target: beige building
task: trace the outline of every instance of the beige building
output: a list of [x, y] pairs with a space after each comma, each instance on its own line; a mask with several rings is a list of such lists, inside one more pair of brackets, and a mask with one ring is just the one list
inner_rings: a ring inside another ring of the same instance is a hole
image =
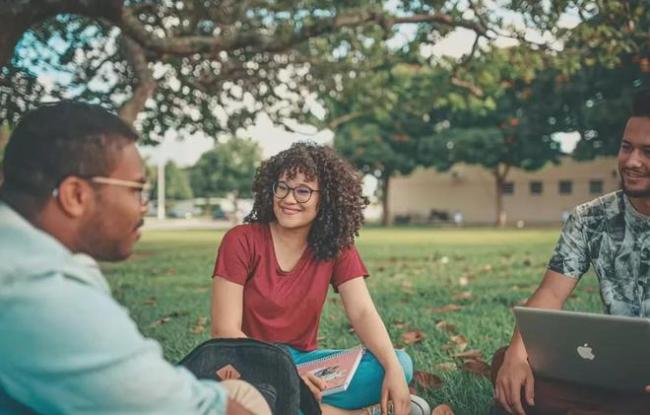
[[[457, 164], [449, 172], [438, 172], [432, 169], [419, 169], [409, 176], [399, 176], [392, 179], [389, 185], [388, 207], [391, 222], [429, 222], [433, 220], [452, 221], [459, 211], [465, 224], [494, 224], [496, 219], [496, 185], [492, 173], [486, 169], [476, 166]], [[601, 158], [586, 162], [577, 162], [567, 156], [560, 165], [549, 164], [541, 170], [529, 172], [514, 168], [510, 170], [504, 187], [503, 204], [507, 224], [515, 224], [519, 221], [528, 224], [559, 223], [565, 214], [579, 204], [619, 188], [616, 157]]]

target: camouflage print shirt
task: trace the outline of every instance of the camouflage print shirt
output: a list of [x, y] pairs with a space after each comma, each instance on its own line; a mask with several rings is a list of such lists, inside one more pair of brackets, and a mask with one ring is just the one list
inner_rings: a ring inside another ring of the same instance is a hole
[[592, 265], [599, 281], [602, 299], [609, 314], [650, 317], [650, 218], [637, 212], [622, 191], [617, 191], [578, 206], [568, 218], [549, 264], [549, 269], [569, 277], [580, 278]]

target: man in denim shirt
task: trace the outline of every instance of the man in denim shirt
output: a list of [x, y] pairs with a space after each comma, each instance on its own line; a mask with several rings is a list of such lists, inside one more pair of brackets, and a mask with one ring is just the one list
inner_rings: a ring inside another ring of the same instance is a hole
[[147, 201], [144, 167], [135, 145], [137, 135], [116, 116], [97, 106], [71, 102], [63, 102], [43, 106], [27, 114], [16, 127], [7, 146], [3, 165], [4, 181], [0, 190], [0, 414], [43, 413], [78, 413], [235, 414], [270, 413], [260, 394], [244, 382], [219, 383], [198, 380], [184, 368], [175, 367], [163, 360], [160, 345], [142, 336], [126, 311], [111, 296], [109, 288], [95, 260], [116, 261], [127, 258], [139, 236]]
[[[618, 166], [622, 189], [578, 206], [568, 217], [542, 283], [528, 301], [527, 306], [560, 310], [583, 274], [592, 266], [599, 280], [601, 295], [606, 311], [612, 314], [650, 318], [650, 92], [646, 90], [637, 94], [632, 115], [626, 123], [618, 155]], [[588, 409], [594, 414], [647, 414], [650, 410], [650, 386], [646, 388], [646, 393], [604, 391], [585, 386], [540, 379], [534, 379], [520, 333], [515, 329], [510, 346], [497, 352], [493, 362], [493, 376], [495, 383], [495, 398], [501, 407], [511, 413], [566, 413]], [[650, 385], [650, 372], [647, 379]]]

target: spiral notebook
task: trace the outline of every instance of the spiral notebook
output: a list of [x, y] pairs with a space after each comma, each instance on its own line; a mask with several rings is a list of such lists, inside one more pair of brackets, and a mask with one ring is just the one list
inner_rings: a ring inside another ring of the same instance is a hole
[[366, 348], [359, 346], [353, 348], [344, 350], [329, 356], [316, 360], [297, 365], [298, 372], [302, 376], [310, 372], [327, 383], [327, 387], [322, 392], [322, 396], [325, 396], [340, 392], [345, 391], [349, 385], [357, 369]]

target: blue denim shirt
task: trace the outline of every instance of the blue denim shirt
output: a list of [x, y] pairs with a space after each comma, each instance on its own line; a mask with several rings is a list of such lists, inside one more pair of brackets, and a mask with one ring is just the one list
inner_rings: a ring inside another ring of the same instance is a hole
[[198, 380], [184, 368], [173, 366], [164, 360], [158, 343], [143, 337], [125, 309], [112, 298], [106, 281], [94, 260], [86, 255], [74, 255], [51, 236], [35, 228], [4, 203], [0, 202], [0, 414], [46, 413], [141, 414], [225, 414], [227, 393], [217, 382]]

